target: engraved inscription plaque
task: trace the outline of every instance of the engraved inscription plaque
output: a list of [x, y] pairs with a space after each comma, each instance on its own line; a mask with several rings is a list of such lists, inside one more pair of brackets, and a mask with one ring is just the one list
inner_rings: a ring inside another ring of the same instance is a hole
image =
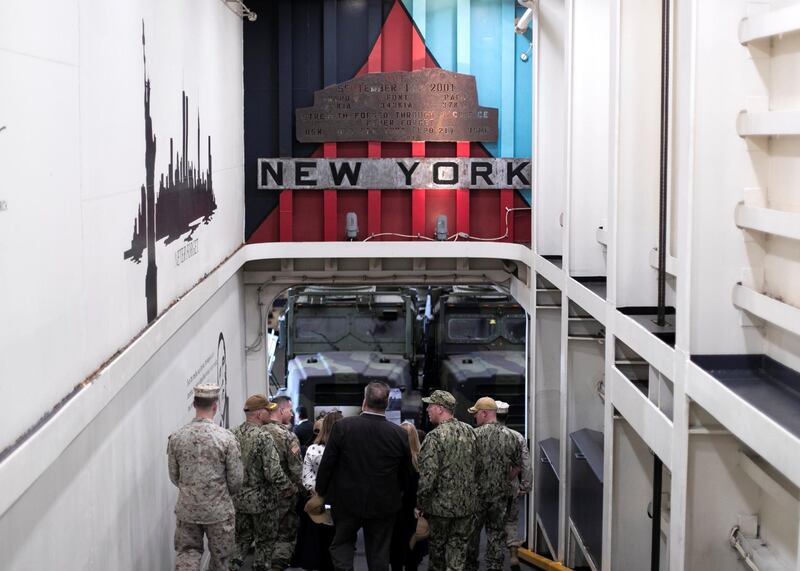
[[411, 72], [372, 73], [314, 92], [314, 106], [296, 109], [296, 133], [298, 141], [311, 143], [357, 141], [407, 142], [414, 141], [448, 142], [459, 141], [494, 142], [498, 135], [498, 109], [478, 106], [475, 77], [439, 69], [425, 69]]

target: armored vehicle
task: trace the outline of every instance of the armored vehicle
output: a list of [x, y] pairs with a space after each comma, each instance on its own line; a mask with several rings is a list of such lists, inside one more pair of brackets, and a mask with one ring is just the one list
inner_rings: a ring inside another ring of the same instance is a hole
[[306, 287], [289, 290], [285, 315], [286, 391], [296, 404], [306, 406], [312, 418], [322, 411], [337, 408], [348, 414], [358, 413], [362, 404], [364, 387], [369, 381], [380, 380], [401, 391], [404, 417], [416, 416], [420, 403], [416, 385], [415, 325], [416, 319], [416, 291], [409, 288], [384, 288], [374, 287], [352, 288], [326, 287]]
[[[524, 433], [525, 424], [526, 334], [526, 312], [506, 293], [496, 288], [455, 287], [441, 294], [436, 305], [436, 364], [428, 370], [436, 371], [439, 385], [457, 398], [456, 416], [462, 421], [473, 422], [467, 410], [480, 396], [488, 396], [510, 403], [508, 426]], [[434, 380], [426, 383], [429, 389], [433, 389]]]

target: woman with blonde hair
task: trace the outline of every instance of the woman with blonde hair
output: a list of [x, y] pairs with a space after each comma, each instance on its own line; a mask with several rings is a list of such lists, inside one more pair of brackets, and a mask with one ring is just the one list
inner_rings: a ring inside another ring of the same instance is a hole
[[427, 540], [418, 542], [411, 548], [410, 541], [417, 528], [417, 518], [415, 511], [417, 500], [416, 496], [419, 479], [419, 473], [418, 458], [421, 447], [419, 435], [415, 425], [409, 421], [405, 421], [400, 425], [408, 435], [413, 472], [409, 479], [409, 488], [404, 492], [401, 509], [397, 513], [392, 539], [390, 560], [392, 571], [415, 571], [427, 553]]
[[[297, 544], [295, 551], [296, 559], [292, 564], [305, 569], [325, 571], [333, 569], [329, 551], [330, 544], [333, 538], [334, 530], [333, 526], [313, 522], [306, 513], [302, 512]], [[323, 454], [334, 424], [343, 418], [342, 413], [337, 410], [332, 410], [316, 421], [315, 426], [319, 423], [319, 430], [313, 443], [307, 449], [303, 464], [302, 483], [305, 489], [311, 494], [315, 494], [316, 477]]]

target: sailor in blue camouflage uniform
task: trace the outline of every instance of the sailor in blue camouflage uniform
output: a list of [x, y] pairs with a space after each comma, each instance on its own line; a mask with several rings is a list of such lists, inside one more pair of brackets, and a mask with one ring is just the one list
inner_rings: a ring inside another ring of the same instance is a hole
[[233, 498], [236, 511], [236, 546], [232, 569], [240, 569], [251, 546], [255, 543], [255, 549], [252, 570], [257, 571], [269, 571], [278, 531], [278, 516], [274, 508], [277, 500], [282, 494], [291, 495], [294, 491], [292, 485], [281, 468], [280, 459], [272, 437], [260, 427], [269, 420], [269, 411], [278, 407], [274, 403], [270, 403], [266, 396], [257, 393], [246, 400], [244, 408], [246, 420], [233, 431], [240, 447], [244, 469], [244, 481], [241, 491]]
[[302, 463], [299, 440], [289, 427], [293, 415], [292, 402], [288, 397], [280, 396], [273, 399], [276, 408], [270, 411], [270, 420], [262, 427], [272, 438], [278, 452], [281, 467], [286, 477], [291, 484], [291, 490], [288, 494], [279, 496], [275, 505], [278, 521], [278, 533], [272, 556], [272, 570], [285, 569], [289, 567], [295, 547], [299, 523], [299, 515], [296, 509], [299, 490], [304, 490], [302, 483]]
[[436, 390], [429, 397], [421, 399], [428, 404], [427, 411], [429, 419], [438, 426], [426, 435], [418, 458], [419, 468], [419, 483], [417, 495], [418, 508], [427, 519], [430, 526], [429, 551], [429, 571], [459, 571], [465, 569], [471, 537], [475, 527], [477, 504], [477, 447], [475, 431], [468, 425], [454, 418], [453, 413], [456, 403], [454, 396], [446, 391]]
[[478, 456], [478, 489], [479, 503], [478, 516], [469, 554], [467, 569], [477, 571], [481, 529], [485, 527], [487, 544], [484, 562], [487, 571], [500, 571], [503, 567], [507, 539], [506, 526], [506, 517], [510, 501], [515, 493], [512, 486], [512, 480], [518, 478], [522, 465], [522, 460], [519, 442], [510, 429], [497, 422], [497, 405], [495, 400], [490, 397], [482, 397], [467, 411], [474, 416], [477, 426], [476, 432]]
[[213, 419], [217, 412], [220, 386], [202, 384], [194, 388], [194, 406], [197, 416], [189, 423], [170, 435], [167, 446], [169, 478], [178, 488], [178, 497], [175, 512], [177, 521], [174, 542], [176, 553], [176, 571], [199, 571], [204, 548], [204, 534], [207, 540], [211, 557], [209, 570], [214, 571], [228, 571], [235, 542], [235, 513], [232, 498], [240, 489], [243, 479], [243, 470], [238, 443], [231, 432], [214, 423]]
[[[506, 517], [506, 529], [507, 539], [506, 544], [509, 550], [511, 567], [512, 571], [519, 571], [520, 567], [517, 552], [522, 543], [519, 533], [519, 498], [529, 493], [532, 488], [532, 468], [527, 439], [516, 430], [510, 429], [518, 441], [520, 449], [522, 462], [522, 469], [517, 478], [512, 479], [512, 493]], [[508, 403], [497, 400], [497, 421], [506, 427], [510, 407]]]

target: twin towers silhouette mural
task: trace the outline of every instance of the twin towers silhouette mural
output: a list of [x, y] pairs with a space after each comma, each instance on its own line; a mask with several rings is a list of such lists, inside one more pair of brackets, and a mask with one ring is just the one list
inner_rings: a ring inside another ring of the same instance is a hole
[[209, 224], [217, 208], [212, 182], [211, 135], [207, 139], [207, 165], [205, 171], [200, 170], [201, 158], [200, 149], [201, 145], [199, 108], [197, 116], [197, 163], [193, 164], [188, 158], [189, 120], [189, 102], [185, 91], [182, 92], [182, 147], [175, 154], [172, 137], [169, 146], [169, 167], [167, 173], [161, 173], [156, 193], [155, 180], [155, 162], [157, 146], [150, 109], [150, 82], [147, 71], [144, 22], [142, 22], [142, 42], [144, 70], [145, 168], [145, 183], [141, 187], [140, 207], [134, 221], [131, 248], [124, 252], [124, 258], [137, 264], [141, 263], [144, 251], [148, 250], [145, 283], [145, 292], [148, 323], [152, 322], [158, 315], [156, 244], [163, 239], [165, 246], [188, 234], [183, 241], [192, 243], [194, 233], [201, 224]]

